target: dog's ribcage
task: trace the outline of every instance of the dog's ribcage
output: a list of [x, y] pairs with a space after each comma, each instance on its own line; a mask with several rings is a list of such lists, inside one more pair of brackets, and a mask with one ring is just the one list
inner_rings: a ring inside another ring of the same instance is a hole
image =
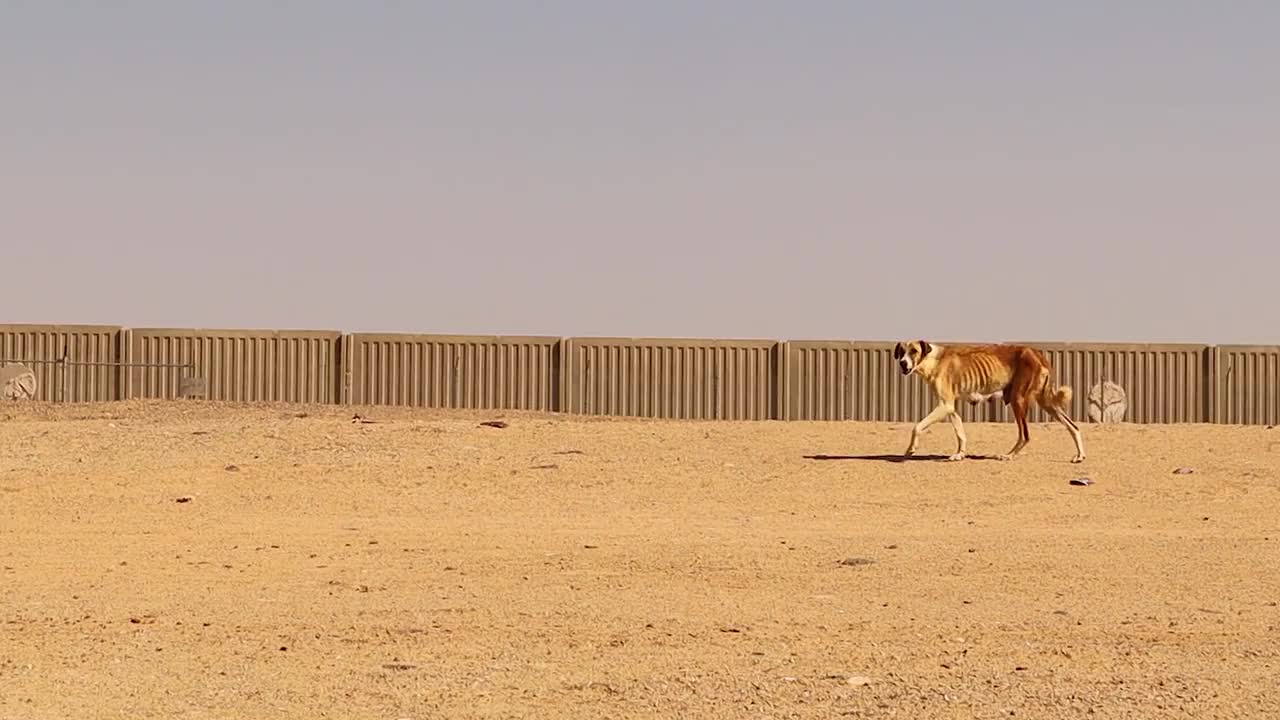
[[994, 358], [986, 354], [976, 353], [966, 358], [968, 362], [957, 363], [956, 372], [954, 376], [954, 389], [958, 399], [963, 399], [975, 404], [999, 396], [1004, 388], [1009, 384], [1011, 377], [1006, 367]]

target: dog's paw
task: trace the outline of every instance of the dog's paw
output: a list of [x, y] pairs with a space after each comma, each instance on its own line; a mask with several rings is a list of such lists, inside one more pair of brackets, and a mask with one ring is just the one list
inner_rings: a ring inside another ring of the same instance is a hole
[[1077, 464], [1082, 463], [1085, 459], [1085, 455], [1078, 455], [1071, 460], [1072, 464]]
[[1012, 460], [1014, 456], [1010, 454], [1006, 453], [1004, 454], [999, 454], [994, 456], [994, 459], [1001, 461], [1008, 461]]
[[967, 454], [962, 452], [958, 452], [953, 454], [948, 457], [948, 461], [952, 461], [952, 462], [964, 460], [967, 456]]

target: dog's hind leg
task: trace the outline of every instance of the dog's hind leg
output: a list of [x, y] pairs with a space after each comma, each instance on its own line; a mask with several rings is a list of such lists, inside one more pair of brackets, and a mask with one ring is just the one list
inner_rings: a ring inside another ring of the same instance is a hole
[[1036, 397], [1037, 404], [1050, 415], [1061, 423], [1068, 429], [1076, 448], [1076, 454], [1072, 460], [1073, 463], [1081, 463], [1085, 458], [1085, 453], [1082, 437], [1078, 427], [1071, 419], [1066, 411], [1072, 396], [1072, 392], [1070, 386], [1062, 386], [1054, 388], [1050, 382], [1050, 375], [1046, 367], [1041, 372], [1041, 385]]
[[1036, 398], [1034, 388], [1044, 386], [1047, 375], [1035, 352], [1025, 351], [1020, 355], [1010, 382], [1004, 391], [1004, 396], [1013, 414], [1018, 430], [1018, 440], [1008, 453], [996, 457], [1003, 460], [1010, 460], [1018, 456], [1030, 440], [1027, 415], [1031, 402]]
[[931, 426], [954, 412], [954, 408], [951, 404], [945, 403], [941, 403], [924, 418], [913, 427], [911, 437], [910, 444], [904, 455], [908, 457], [914, 454], [917, 448], [921, 434]]
[[961, 417], [957, 411], [953, 411], [949, 417], [955, 432], [958, 447], [957, 452], [949, 457], [948, 460], [955, 461], [963, 460], [967, 455], [967, 440]]
[[1051, 406], [1047, 409], [1049, 414], [1059, 421], [1067, 428], [1073, 439], [1076, 449], [1076, 454], [1071, 463], [1077, 463], [1083, 462], [1085, 458], [1085, 452], [1081, 433], [1078, 427], [1071, 419], [1064, 410], [1055, 406]]
[[1017, 456], [1029, 441], [1029, 430], [1026, 417], [1028, 408], [1025, 399], [1017, 395], [1010, 404], [1018, 430], [1018, 439], [1013, 448], [1007, 454], [996, 456], [1002, 460], [1010, 460]]

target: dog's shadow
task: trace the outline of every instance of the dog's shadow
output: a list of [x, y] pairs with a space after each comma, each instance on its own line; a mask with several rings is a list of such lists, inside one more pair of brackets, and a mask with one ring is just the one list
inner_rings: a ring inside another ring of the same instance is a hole
[[[847, 455], [813, 454], [815, 455], [804, 455], [804, 459], [820, 461], [864, 461], [898, 463], [922, 461], [936, 462], [941, 461], [949, 461], [948, 456], [935, 454], [906, 456], [899, 454]], [[995, 456], [968, 454], [965, 460], [998, 460]]]

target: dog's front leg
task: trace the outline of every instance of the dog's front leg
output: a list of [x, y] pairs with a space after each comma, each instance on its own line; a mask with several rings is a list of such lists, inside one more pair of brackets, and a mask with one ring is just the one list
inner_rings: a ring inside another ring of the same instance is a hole
[[908, 457], [914, 454], [917, 448], [920, 436], [925, 431], [932, 425], [946, 417], [954, 412], [954, 408], [946, 402], [938, 405], [935, 409], [913, 427], [910, 444], [904, 455]]
[[955, 433], [958, 447], [957, 452], [949, 457], [948, 459], [952, 461], [964, 460], [967, 456], [967, 440], [962, 421], [958, 412], [953, 411], [950, 416], [950, 420], [953, 426]]

